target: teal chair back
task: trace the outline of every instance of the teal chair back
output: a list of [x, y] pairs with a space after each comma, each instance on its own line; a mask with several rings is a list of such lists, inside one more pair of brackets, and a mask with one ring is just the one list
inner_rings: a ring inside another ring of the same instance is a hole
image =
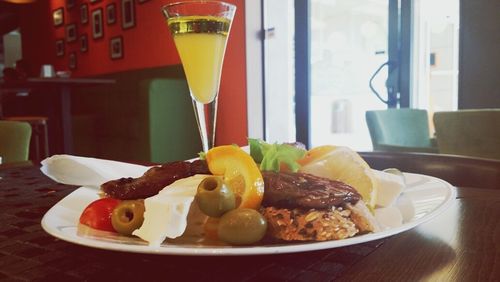
[[161, 163], [194, 158], [202, 150], [201, 143], [195, 118], [192, 108], [192, 101], [189, 94], [189, 89], [185, 80], [179, 79], [159, 79], [158, 78], [140, 81], [141, 94], [141, 98], [145, 99], [144, 104], [148, 105], [147, 114], [147, 120], [144, 124], [149, 124], [149, 146], [148, 144], [149, 159], [155, 163]]
[[500, 159], [500, 109], [475, 109], [473, 110], [462, 110], [446, 112], [436, 112], [433, 119], [436, 131], [436, 136], [439, 149], [441, 153], [476, 157], [494, 159]]
[[366, 120], [370, 134], [374, 150], [377, 151], [397, 151], [420, 152], [429, 152], [436, 153], [437, 149], [430, 136], [428, 115], [426, 110], [403, 108], [405, 109], [393, 109], [370, 111], [366, 111]]
[[29, 148], [30, 141], [31, 135], [31, 127], [28, 123], [24, 122], [8, 121], [0, 121], [0, 155], [2, 158], [2, 163], [8, 163], [26, 161], [28, 160]]

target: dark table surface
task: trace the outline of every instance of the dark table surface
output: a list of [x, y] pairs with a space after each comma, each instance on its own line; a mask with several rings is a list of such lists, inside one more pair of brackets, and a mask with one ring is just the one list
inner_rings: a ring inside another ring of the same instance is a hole
[[0, 223], [0, 280], [5, 279], [25, 281], [37, 280], [50, 281], [108, 280], [115, 281], [182, 281], [186, 280], [197, 281], [329, 281], [333, 280], [358, 281], [388, 280], [407, 281], [423, 280], [442, 281], [492, 281], [500, 279], [500, 223], [500, 189], [457, 188], [458, 195], [454, 205], [436, 218], [413, 229], [391, 237], [367, 243], [340, 248], [291, 254], [252, 256], [220, 257], [192, 257], [136, 254], [95, 249], [68, 243], [50, 236], [42, 230], [40, 222], [46, 211], [78, 187], [55, 183], [40, 172], [39, 167], [31, 165], [23, 166], [0, 166], [0, 198], [1, 204]]

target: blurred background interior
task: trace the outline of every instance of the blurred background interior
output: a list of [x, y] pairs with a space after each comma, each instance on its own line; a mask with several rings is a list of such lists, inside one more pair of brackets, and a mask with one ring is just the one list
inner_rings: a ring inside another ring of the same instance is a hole
[[[303, 142], [309, 147], [327, 144], [348, 146], [358, 151], [422, 151], [500, 159], [500, 136], [490, 133], [499, 132], [500, 84], [500, 16], [500, 1], [432, 0], [261, 0], [255, 1], [227, 0], [238, 7], [228, 43], [221, 82], [218, 122], [217, 143], [246, 145], [248, 136], [274, 142]], [[160, 10], [161, 6], [174, 1], [160, 0], [0, 0], [0, 114], [3, 120], [15, 117], [35, 117], [45, 125], [39, 128], [33, 123], [29, 160], [38, 161], [49, 155], [63, 153], [121, 160], [163, 162], [195, 157], [201, 148], [182, 67]], [[113, 83], [72, 87], [70, 109], [72, 142], [70, 151], [63, 145], [63, 106], [55, 84], [47, 86], [30, 83], [30, 79], [41, 75], [66, 79], [90, 78], [109, 80]], [[435, 123], [444, 112], [459, 113], [460, 117], [446, 117], [445, 125], [437, 128]], [[41, 74], [42, 65], [52, 65], [54, 73]], [[415, 139], [416, 130], [422, 131], [423, 143]], [[419, 110], [419, 115], [408, 115], [407, 109]], [[391, 108], [388, 122], [381, 117]], [[455, 127], [454, 133], [443, 131]]]

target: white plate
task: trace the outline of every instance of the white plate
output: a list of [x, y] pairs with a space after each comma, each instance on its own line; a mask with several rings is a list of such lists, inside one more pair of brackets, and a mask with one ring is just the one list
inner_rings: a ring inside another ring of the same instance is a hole
[[357, 236], [352, 238], [335, 241], [265, 245], [245, 247], [227, 246], [210, 246], [180, 243], [164, 243], [159, 247], [150, 247], [140, 239], [121, 236], [111, 233], [85, 229], [78, 225], [80, 214], [87, 205], [98, 198], [97, 192], [94, 188], [81, 187], [67, 196], [50, 209], [42, 219], [42, 226], [46, 232], [56, 237], [69, 242], [90, 247], [110, 250], [139, 253], [175, 255], [257, 255], [300, 252], [327, 249], [357, 244], [379, 239], [394, 235], [410, 229], [431, 219], [440, 214], [455, 202], [456, 194], [455, 188], [448, 183], [440, 179], [423, 175], [405, 173], [407, 186], [402, 195], [408, 204], [407, 208], [413, 209], [412, 217], [406, 220], [401, 226], [374, 233]]

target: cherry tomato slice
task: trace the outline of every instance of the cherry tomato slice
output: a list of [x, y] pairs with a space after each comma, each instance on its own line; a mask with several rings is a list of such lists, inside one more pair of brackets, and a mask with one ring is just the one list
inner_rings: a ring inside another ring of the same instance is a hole
[[111, 216], [114, 209], [121, 201], [116, 199], [110, 198], [103, 198], [95, 201], [91, 203], [85, 208], [80, 217], [80, 223], [88, 226], [95, 229], [107, 231], [116, 232], [112, 225], [111, 220]]

